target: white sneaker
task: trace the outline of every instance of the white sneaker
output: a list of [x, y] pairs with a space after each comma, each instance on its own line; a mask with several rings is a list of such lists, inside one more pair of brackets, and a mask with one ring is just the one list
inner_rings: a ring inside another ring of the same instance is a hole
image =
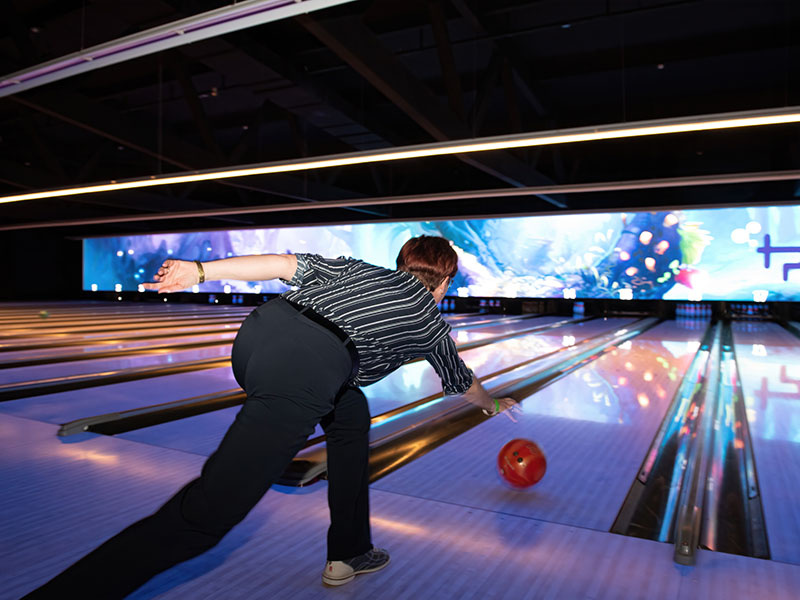
[[373, 572], [382, 569], [389, 563], [390, 559], [388, 551], [374, 547], [366, 553], [353, 558], [342, 561], [327, 561], [322, 577], [323, 583], [333, 586], [343, 585], [353, 580], [357, 574]]

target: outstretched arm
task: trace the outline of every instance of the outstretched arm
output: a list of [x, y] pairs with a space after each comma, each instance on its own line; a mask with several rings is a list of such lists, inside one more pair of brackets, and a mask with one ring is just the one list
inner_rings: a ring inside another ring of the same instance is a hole
[[[206, 281], [226, 279], [249, 281], [260, 281], [281, 278], [289, 281], [294, 276], [297, 266], [297, 259], [293, 254], [283, 255], [268, 254], [236, 257], [201, 263]], [[196, 262], [171, 259], [166, 259], [153, 279], [155, 283], [145, 283], [144, 288], [162, 293], [181, 291], [199, 283], [200, 279], [200, 271]]]

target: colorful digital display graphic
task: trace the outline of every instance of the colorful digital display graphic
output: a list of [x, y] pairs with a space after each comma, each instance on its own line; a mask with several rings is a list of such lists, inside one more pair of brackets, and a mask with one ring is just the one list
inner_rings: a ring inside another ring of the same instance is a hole
[[[273, 228], [84, 239], [83, 285], [86, 290], [133, 291], [149, 280], [166, 257], [205, 261], [246, 254], [311, 252], [331, 257], [352, 256], [393, 269], [397, 251], [408, 238], [422, 234], [443, 236], [451, 240], [460, 257], [459, 272], [449, 291], [451, 295], [486, 297], [653, 299], [690, 300], [800, 301], [800, 206], [765, 206], [648, 212], [608, 213]], [[203, 283], [196, 291], [218, 293], [279, 293], [287, 288], [279, 281], [261, 282], [217, 281]]]

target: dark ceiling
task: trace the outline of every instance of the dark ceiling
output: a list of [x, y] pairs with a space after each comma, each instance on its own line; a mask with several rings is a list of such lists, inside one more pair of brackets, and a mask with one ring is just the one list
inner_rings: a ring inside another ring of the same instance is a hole
[[[0, 195], [90, 182], [473, 137], [631, 121], [800, 105], [800, 3], [796, 0], [520, 0], [365, 0], [246, 30], [107, 67], [0, 99]], [[498, 152], [342, 168], [59, 199], [0, 204], [0, 226], [154, 213], [458, 191], [796, 169], [800, 166], [799, 125], [786, 125]], [[450, 201], [139, 221], [48, 227], [49, 235], [73, 236], [279, 224], [644, 207], [798, 201], [798, 181], [777, 182]], [[11, 0], [0, 23], [0, 74], [7, 74], [103, 42], [228, 4], [224, 2], [169, 0]]]

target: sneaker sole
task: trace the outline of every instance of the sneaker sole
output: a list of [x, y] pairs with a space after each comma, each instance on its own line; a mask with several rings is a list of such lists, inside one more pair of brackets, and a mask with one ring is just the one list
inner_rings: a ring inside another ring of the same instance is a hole
[[379, 566], [367, 569], [363, 569], [355, 572], [348, 576], [341, 578], [332, 578], [323, 573], [322, 579], [323, 583], [330, 586], [339, 586], [351, 582], [358, 574], [371, 573], [382, 569], [388, 565], [391, 559], [386, 561], [386, 562]]

